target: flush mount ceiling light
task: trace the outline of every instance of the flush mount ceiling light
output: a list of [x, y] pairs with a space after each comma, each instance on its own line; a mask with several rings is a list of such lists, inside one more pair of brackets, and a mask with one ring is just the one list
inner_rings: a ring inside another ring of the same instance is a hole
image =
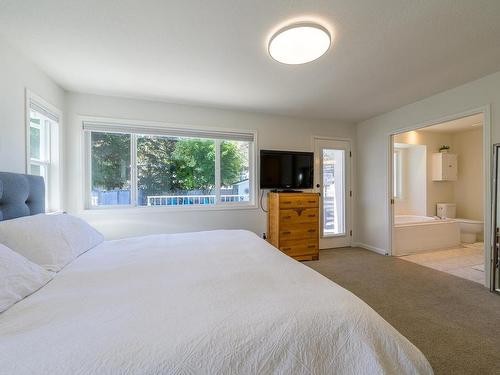
[[269, 42], [268, 49], [270, 56], [277, 61], [286, 64], [304, 64], [316, 60], [327, 52], [331, 43], [331, 37], [329, 32], [323, 27], [317, 24], [311, 23], [299, 23], [282, 28], [272, 36]]

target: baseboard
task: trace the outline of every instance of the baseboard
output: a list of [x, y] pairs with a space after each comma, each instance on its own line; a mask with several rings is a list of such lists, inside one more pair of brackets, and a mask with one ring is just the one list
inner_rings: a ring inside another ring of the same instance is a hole
[[386, 250], [373, 246], [362, 243], [352, 243], [351, 246], [354, 247], [358, 247], [371, 251], [375, 252], [382, 255], [388, 255], [388, 253]]

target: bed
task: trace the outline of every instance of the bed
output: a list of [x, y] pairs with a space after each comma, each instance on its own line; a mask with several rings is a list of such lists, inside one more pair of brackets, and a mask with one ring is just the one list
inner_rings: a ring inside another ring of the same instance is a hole
[[220, 230], [205, 232], [147, 236], [104, 242], [81, 255], [60, 271], [49, 283], [0, 314], [0, 373], [7, 374], [333, 374], [432, 374], [432, 369], [421, 352], [366, 304], [351, 293], [304, 265], [288, 257], [252, 233], [242, 230]]

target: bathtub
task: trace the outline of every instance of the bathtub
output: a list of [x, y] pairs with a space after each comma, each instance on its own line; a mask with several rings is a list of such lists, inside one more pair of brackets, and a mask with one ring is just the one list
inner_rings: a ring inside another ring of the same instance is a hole
[[456, 247], [460, 246], [460, 230], [459, 223], [451, 219], [441, 219], [433, 217], [410, 215], [396, 215], [394, 221], [392, 249], [392, 255], [398, 256], [432, 250]]

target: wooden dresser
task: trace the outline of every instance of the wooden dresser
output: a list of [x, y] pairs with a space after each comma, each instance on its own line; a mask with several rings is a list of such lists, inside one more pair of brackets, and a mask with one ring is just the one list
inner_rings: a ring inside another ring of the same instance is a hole
[[319, 194], [315, 193], [280, 193], [270, 192], [268, 198], [268, 241], [283, 252], [297, 260], [317, 260], [319, 257]]

